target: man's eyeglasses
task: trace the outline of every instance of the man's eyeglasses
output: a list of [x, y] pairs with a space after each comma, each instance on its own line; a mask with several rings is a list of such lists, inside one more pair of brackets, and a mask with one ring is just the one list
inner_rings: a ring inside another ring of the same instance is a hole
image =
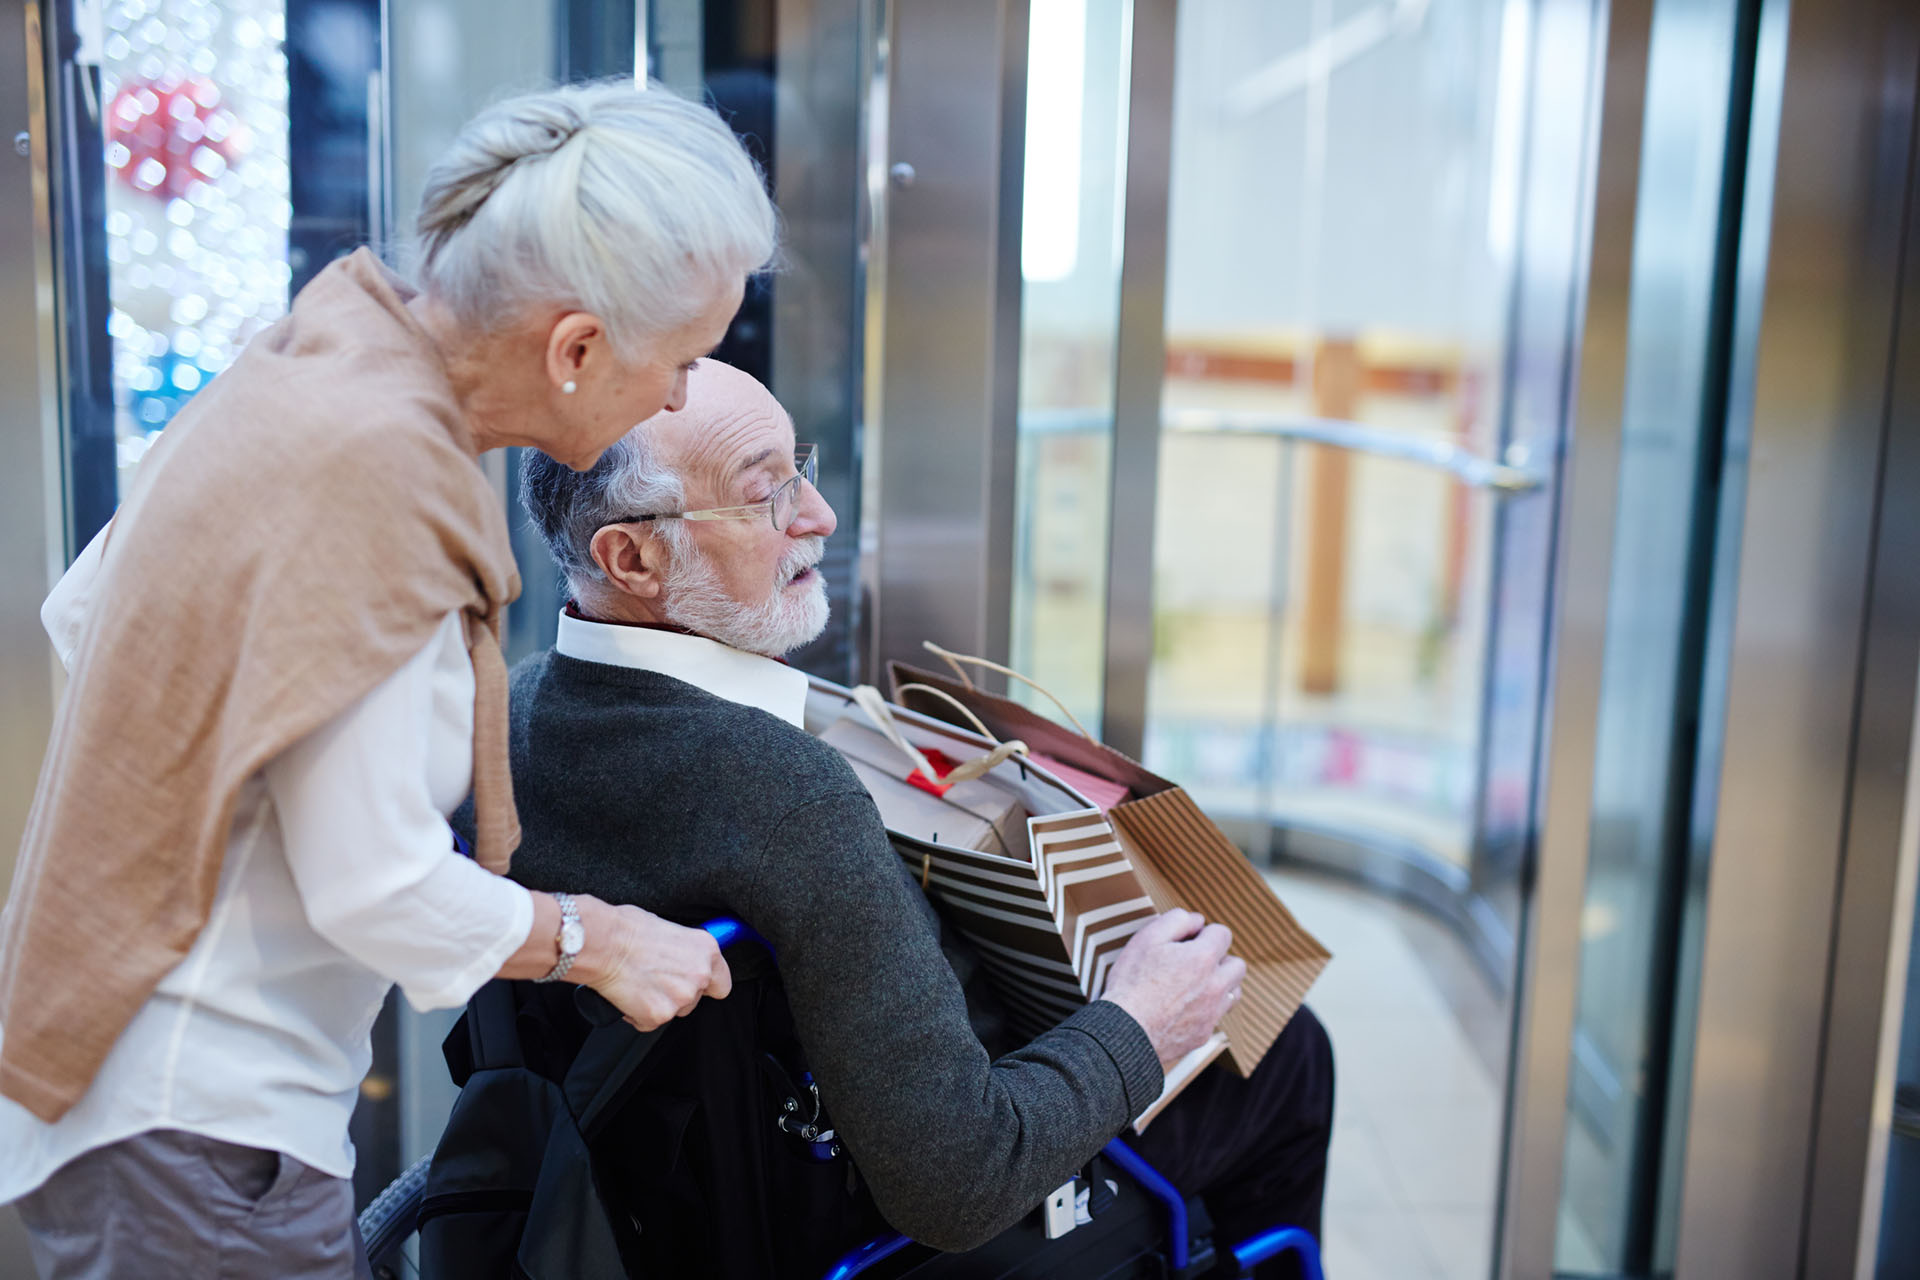
[[810, 486], [815, 485], [818, 469], [817, 447], [811, 444], [798, 444], [794, 456], [796, 474], [781, 484], [768, 500], [751, 504], [669, 513], [641, 514], [627, 516], [608, 523], [613, 524], [678, 519], [699, 521], [722, 520], [749, 520], [770, 518], [775, 529], [783, 533], [789, 528], [797, 512], [799, 486], [803, 480]]

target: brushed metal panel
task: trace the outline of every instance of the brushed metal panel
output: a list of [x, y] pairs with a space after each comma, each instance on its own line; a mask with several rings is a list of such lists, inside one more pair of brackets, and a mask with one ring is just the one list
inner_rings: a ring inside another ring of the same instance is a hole
[[[1914, 731], [1902, 750], [1884, 739], [1884, 728], [1868, 732], [1868, 720], [1892, 720], [1904, 712], [1890, 701], [1894, 685], [1915, 686], [1910, 629], [1888, 636], [1879, 623], [1871, 624], [1865, 689], [1885, 692], [1889, 705], [1862, 713], [1862, 764], [1856, 775], [1835, 956], [1808, 1209], [1803, 1274], [1871, 1280], [1884, 1273], [1880, 1253], [1899, 1206], [1890, 1213], [1886, 1198], [1901, 1042], [1912, 1031], [1903, 1028], [1915, 924], [1916, 883], [1920, 881], [1920, 716], [1911, 704], [1903, 710]], [[1889, 795], [1884, 782], [1893, 757], [1903, 754], [1908, 769], [1904, 796]], [[1903, 676], [1888, 650], [1907, 649], [1910, 661]], [[1872, 739], [1880, 739], [1874, 763], [1863, 759]]]
[[1585, 270], [1572, 310], [1578, 318], [1578, 371], [1568, 394], [1572, 427], [1563, 468], [1550, 629], [1548, 724], [1538, 803], [1540, 815], [1531, 904], [1523, 919], [1496, 1274], [1504, 1280], [1532, 1280], [1553, 1274], [1592, 805], [1596, 731], [1609, 599], [1644, 108], [1653, 0], [1619, 0], [1611, 5], [1543, 4], [1536, 84], [1592, 94], [1573, 139], [1535, 139], [1532, 147], [1578, 145], [1593, 177], [1571, 215], [1582, 220]]
[[1025, 0], [956, 4], [935, 0], [897, 0], [891, 6], [890, 64], [886, 92], [887, 164], [900, 175], [887, 193], [882, 367], [877, 404], [868, 406], [869, 465], [879, 467], [868, 529], [874, 532], [876, 659], [915, 658], [924, 639], [1005, 661], [1008, 650], [1018, 304], [1019, 197], [1024, 150], [1024, 71], [1027, 17]]
[[[51, 724], [55, 695], [55, 663], [37, 614], [50, 584], [64, 565], [61, 440], [57, 398], [47, 117], [40, 4], [0, 1], [0, 446], [6, 461], [0, 468], [0, 888], [9, 883]], [[20, 132], [29, 135], [28, 155], [20, 155], [13, 141]]]
[[[50, 728], [56, 693], [56, 665], [38, 618], [39, 606], [65, 559], [55, 368], [47, 103], [40, 57], [41, 5], [20, 0], [0, 0], [0, 447], [6, 462], [0, 466], [0, 901], [4, 901]], [[32, 1275], [24, 1229], [12, 1207], [0, 1207], [0, 1275]], [[20, 156], [12, 142], [23, 131], [29, 138], [29, 155]]]
[[[1920, 196], [1919, 144], [1911, 137], [1905, 155], [1898, 154], [1899, 132], [1891, 118], [1881, 134], [1874, 184], [1876, 205], [1899, 206], [1896, 174], [1907, 168], [1897, 342], [1890, 353], [1891, 373], [1854, 750], [1822, 1063], [1805, 1239], [1807, 1276], [1874, 1275], [1881, 1226], [1886, 1152], [1914, 907], [1915, 827], [1920, 821], [1920, 759], [1915, 756], [1916, 696], [1920, 689], [1920, 554], [1920, 444], [1920, 222], [1914, 201]], [[1882, 111], [1890, 118], [1903, 100], [1916, 120], [1914, 71], [1920, 67], [1920, 16], [1909, 9], [1890, 15], [1889, 59], [1881, 90]]]
[[861, 369], [866, 223], [860, 183], [867, 161], [862, 123], [867, 85], [860, 72], [866, 56], [862, 0], [784, 0], [778, 12], [774, 133], [776, 192], [783, 219], [783, 265], [773, 289], [771, 385], [793, 417], [798, 439], [817, 443], [823, 451], [820, 489], [839, 515], [840, 529], [827, 544], [824, 568], [834, 620], [822, 637], [794, 658], [795, 664], [845, 683], [854, 677], [860, 628], [858, 562], [860, 436], [862, 427]]
[[1803, 1274], [1801, 1253], [1822, 1055], [1821, 1039], [1846, 824], [1878, 472], [1912, 99], [1913, 48], [1895, 0], [1852, 0], [1788, 8], [1764, 305], [1752, 353], [1751, 440], [1729, 677], [1721, 787], [1716, 810], [1676, 1269], [1690, 1280], [1759, 1280]]
[[860, 276], [861, 311], [858, 398], [861, 423], [857, 438], [861, 454], [856, 472], [860, 491], [858, 518], [848, 531], [857, 543], [857, 629], [853, 637], [856, 678], [871, 683], [879, 669], [877, 618], [880, 598], [879, 525], [883, 437], [880, 429], [885, 367], [887, 264], [889, 260], [890, 96], [893, 5], [891, 0], [865, 0], [862, 6], [861, 64], [858, 71], [863, 88], [861, 142], [863, 159]]
[[1112, 746], [1137, 758], [1144, 745], [1148, 676], [1153, 654], [1153, 565], [1165, 353], [1164, 313], [1166, 286], [1177, 4], [1172, 0], [1133, 0], [1131, 19], [1124, 212], [1109, 513], [1107, 608], [1101, 737]]

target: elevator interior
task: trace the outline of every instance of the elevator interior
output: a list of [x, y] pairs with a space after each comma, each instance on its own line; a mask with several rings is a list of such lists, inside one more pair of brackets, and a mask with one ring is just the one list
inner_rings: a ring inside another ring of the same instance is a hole
[[[3, 105], [30, 139], [5, 186], [0, 298], [8, 452], [0, 658], [8, 670], [2, 818], [20, 824], [59, 683], [31, 617], [50, 578], [102, 523], [151, 437], [318, 268], [363, 242], [399, 260], [424, 166], [480, 104], [550, 79], [645, 75], [716, 103], [765, 169], [784, 220], [784, 262], [752, 290], [720, 355], [765, 379], [823, 454], [821, 488], [842, 517], [826, 566], [835, 621], [800, 664], [839, 681], [867, 678], [928, 640], [1009, 662], [1058, 693], [1078, 718], [1188, 789], [1252, 856], [1356, 939], [1321, 994], [1353, 1097], [1337, 1140], [1330, 1236], [1415, 1240], [1413, 1253], [1345, 1258], [1347, 1274], [1682, 1276], [1903, 1275], [1920, 1268], [1920, 993], [1909, 973], [1916, 833], [1908, 784], [1920, 635], [1914, 592], [1916, 452], [1910, 197], [1920, 31], [1899, 5], [1868, 0], [1315, 0], [1276, 6], [1205, 0], [54, 0], [0, 5]], [[389, 1010], [355, 1130], [364, 1197], [431, 1144], [448, 1101], [435, 1020]], [[527, 594], [509, 617], [512, 657], [548, 643], [560, 595], [537, 537], [515, 527]], [[1430, 991], [1431, 1025], [1399, 996]], [[517, 468], [492, 462], [506, 503]]]

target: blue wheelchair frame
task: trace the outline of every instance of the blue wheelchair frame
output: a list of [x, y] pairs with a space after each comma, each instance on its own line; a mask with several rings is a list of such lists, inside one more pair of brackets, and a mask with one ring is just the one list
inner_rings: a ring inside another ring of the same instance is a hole
[[[359, 1225], [371, 1260], [377, 1265], [416, 1228], [429, 1157], [421, 1159], [362, 1212]], [[1105, 1145], [1102, 1153], [1160, 1204], [1167, 1218], [1167, 1262], [1174, 1275], [1183, 1275], [1192, 1262], [1187, 1201], [1180, 1191], [1136, 1152], [1117, 1137]], [[1324, 1280], [1317, 1241], [1310, 1233], [1296, 1226], [1275, 1226], [1228, 1248], [1227, 1254], [1237, 1274], [1244, 1276], [1258, 1263], [1289, 1253], [1294, 1254], [1305, 1280]], [[910, 1237], [897, 1233], [889, 1233], [850, 1250], [831, 1267], [822, 1280], [851, 1280], [914, 1244]], [[732, 917], [718, 917], [702, 925], [723, 950], [742, 942], [756, 943], [777, 960], [773, 946], [743, 921]]]
[[[1186, 1198], [1141, 1156], [1117, 1138], [1108, 1142], [1102, 1152], [1137, 1182], [1149, 1194], [1160, 1202], [1168, 1218], [1168, 1264], [1176, 1274], [1186, 1270], [1192, 1258]], [[1305, 1280], [1323, 1280], [1318, 1243], [1310, 1233], [1299, 1227], [1282, 1226], [1269, 1229], [1229, 1248], [1236, 1273], [1246, 1275], [1257, 1263], [1292, 1252], [1298, 1261]], [[849, 1280], [912, 1244], [911, 1238], [893, 1232], [850, 1251], [840, 1259], [822, 1280]]]

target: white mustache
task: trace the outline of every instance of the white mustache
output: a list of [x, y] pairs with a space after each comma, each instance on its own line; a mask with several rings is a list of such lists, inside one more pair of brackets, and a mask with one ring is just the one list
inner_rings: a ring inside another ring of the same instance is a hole
[[784, 555], [780, 563], [781, 582], [788, 582], [806, 570], [818, 565], [824, 557], [824, 538], [815, 535], [799, 543], [790, 551]]

